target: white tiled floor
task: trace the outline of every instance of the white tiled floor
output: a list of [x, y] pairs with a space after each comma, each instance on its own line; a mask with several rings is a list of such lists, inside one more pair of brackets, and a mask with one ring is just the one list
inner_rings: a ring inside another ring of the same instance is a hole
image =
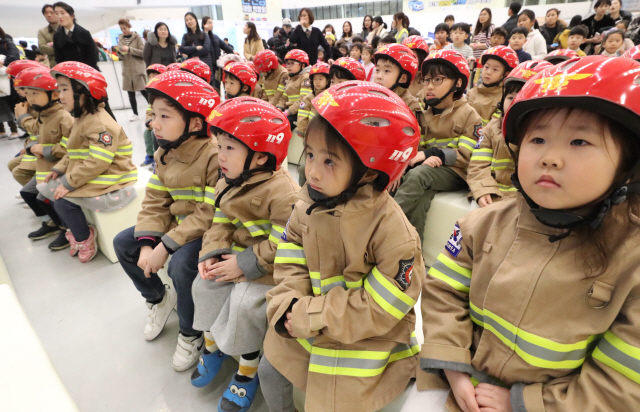
[[[190, 372], [177, 373], [171, 367], [171, 358], [175, 348], [179, 325], [175, 311], [171, 316], [163, 333], [153, 342], [146, 342], [142, 334], [147, 311], [144, 301], [118, 264], [111, 264], [101, 253], [89, 264], [82, 264], [75, 258], [70, 258], [67, 251], [50, 252], [46, 245], [53, 239], [31, 242], [26, 235], [40, 226], [40, 221], [14, 197], [20, 188], [6, 168], [0, 177], [0, 251], [10, 274], [17, 294], [24, 309], [60, 376], [81, 411], [101, 412], [126, 411], [213, 411], [237, 367], [234, 360], [228, 360], [218, 376], [207, 388], [199, 389], [190, 385]], [[142, 116], [140, 121], [128, 122], [131, 111], [116, 111], [116, 117], [133, 143], [135, 165], [140, 164], [145, 155], [143, 137], [145, 100], [139, 96], [138, 103]], [[21, 149], [23, 141], [2, 139], [0, 143], [0, 160], [4, 165]], [[268, 411], [260, 393], [252, 407], [251, 412]], [[294, 165], [289, 168], [297, 179]], [[34, 375], [34, 385], [39, 380]]]

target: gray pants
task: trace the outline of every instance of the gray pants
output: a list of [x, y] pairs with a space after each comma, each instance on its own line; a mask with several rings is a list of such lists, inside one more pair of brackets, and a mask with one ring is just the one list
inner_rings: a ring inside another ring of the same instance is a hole
[[258, 373], [260, 380], [261, 390], [268, 408], [270, 412], [294, 412], [295, 410], [293, 395], [293, 385], [279, 372], [272, 366], [264, 355], [260, 362]]

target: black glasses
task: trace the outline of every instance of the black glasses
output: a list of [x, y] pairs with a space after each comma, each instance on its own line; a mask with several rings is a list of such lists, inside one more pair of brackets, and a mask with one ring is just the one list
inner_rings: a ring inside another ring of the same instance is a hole
[[434, 78], [422, 78], [419, 83], [422, 85], [426, 86], [430, 84], [431, 82], [435, 86], [440, 86], [447, 77], [438, 77]]

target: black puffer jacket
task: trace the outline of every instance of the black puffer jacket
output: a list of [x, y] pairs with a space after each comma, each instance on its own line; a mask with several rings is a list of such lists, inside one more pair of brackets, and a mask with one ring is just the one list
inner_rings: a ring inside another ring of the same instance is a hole
[[66, 33], [64, 28], [60, 25], [53, 38], [55, 59], [57, 63], [71, 61], [82, 62], [100, 71], [97, 64], [98, 60], [98, 51], [95, 43], [89, 31], [80, 26], [76, 23], [72, 30], [72, 35], [70, 38]]
[[[187, 58], [198, 57], [202, 61], [208, 65], [213, 72], [213, 66], [211, 54], [211, 41], [209, 37], [203, 32], [201, 32], [203, 38], [199, 38], [197, 35], [195, 41], [188, 42], [188, 38], [190, 37], [188, 33], [183, 36], [181, 45], [179, 49], [180, 53], [188, 55]], [[196, 46], [202, 46], [202, 48], [198, 50]]]
[[147, 67], [152, 64], [160, 64], [167, 65], [176, 62], [176, 53], [175, 46], [177, 43], [177, 39], [171, 34], [167, 40], [168, 46], [163, 48], [159, 45], [158, 40], [153, 32], [149, 32], [147, 35], [147, 41], [144, 48], [143, 54], [143, 58]]
[[20, 59], [19, 51], [15, 45], [11, 36], [6, 33], [4, 38], [0, 39], [0, 54], [5, 55], [5, 59], [4, 64], [5, 68], [7, 66], [12, 62]]
[[216, 63], [219, 58], [221, 54], [221, 50], [228, 54], [234, 52], [233, 46], [225, 44], [218, 36], [212, 32], [208, 32], [209, 37], [211, 45], [211, 57], [213, 65], [213, 69], [216, 69]]

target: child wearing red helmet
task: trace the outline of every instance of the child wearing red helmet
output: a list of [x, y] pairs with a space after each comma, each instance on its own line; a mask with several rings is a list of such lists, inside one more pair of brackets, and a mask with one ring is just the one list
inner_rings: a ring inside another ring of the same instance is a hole
[[20, 125], [22, 122], [35, 124], [37, 128], [36, 135], [38, 140], [29, 142], [26, 148], [26, 154], [36, 157], [36, 176], [21, 189], [20, 194], [36, 215], [42, 219], [42, 225], [38, 230], [29, 233], [28, 237], [33, 240], [39, 240], [58, 234], [57, 238], [48, 245], [50, 250], [62, 250], [70, 245], [65, 236], [66, 229], [56, 212], [51, 201], [40, 195], [36, 187], [37, 183], [42, 183], [51, 169], [66, 153], [66, 146], [73, 124], [73, 117], [60, 105], [56, 81], [50, 74], [48, 68], [28, 68], [17, 75], [14, 81], [14, 86], [23, 90], [30, 108], [37, 112], [37, 117], [33, 118], [22, 105], [16, 105], [17, 120]]
[[[149, 309], [148, 322], [144, 329], [144, 338], [150, 342], [161, 333], [176, 303], [179, 322], [178, 343], [171, 362], [175, 371], [185, 371], [197, 363], [204, 341], [201, 332], [193, 328], [194, 309], [191, 286], [197, 274], [197, 258], [201, 247], [203, 234], [210, 226], [214, 215], [215, 187], [218, 180], [219, 169], [216, 144], [208, 136], [206, 118], [220, 101], [213, 87], [193, 74], [182, 71], [169, 71], [152, 79], [146, 87], [153, 112], [151, 125], [160, 148], [155, 153], [155, 172], [149, 180], [136, 225], [120, 232], [113, 241], [115, 252], [123, 269], [144, 298]], [[171, 253], [168, 271], [175, 289], [163, 283], [157, 273], [165, 264]]]
[[299, 137], [303, 138], [306, 132], [308, 123], [317, 113], [313, 107], [311, 101], [325, 90], [328, 89], [332, 82], [330, 72], [331, 66], [323, 62], [318, 62], [310, 69], [309, 80], [311, 85], [312, 91], [303, 98], [302, 98], [298, 112], [297, 125], [296, 132]]
[[300, 99], [311, 92], [311, 86], [309, 80], [309, 71], [310, 73], [309, 59], [307, 53], [298, 49], [293, 49], [286, 54], [285, 61], [288, 76], [282, 79], [285, 88], [280, 98], [274, 106], [284, 112], [288, 119], [292, 130], [296, 127], [297, 115]]
[[385, 189], [401, 175], [418, 146], [420, 131], [416, 118], [397, 95], [387, 88], [371, 83], [353, 81], [335, 85], [314, 99], [313, 104], [319, 114], [310, 121], [305, 140], [307, 185], [301, 190], [276, 252], [274, 275], [277, 286], [267, 293], [269, 326], [259, 372], [263, 394], [270, 412], [294, 412], [292, 384], [306, 393], [305, 411], [375, 411], [382, 408], [402, 392], [415, 374], [419, 349], [414, 330], [415, 314], [413, 310], [425, 275], [418, 235]]
[[51, 71], [51, 75], [56, 79], [61, 104], [75, 119], [71, 132], [66, 143], [66, 154], [36, 186], [40, 194], [52, 202], [56, 212], [67, 229], [66, 238], [70, 244], [70, 256], [78, 256], [81, 263], [86, 263], [94, 258], [98, 250], [98, 234], [94, 226], [88, 225], [82, 208], [88, 209], [98, 212], [108, 212], [121, 209], [129, 204], [136, 196], [136, 192], [130, 186], [134, 185], [138, 174], [131, 160], [133, 147], [124, 131], [104, 108], [107, 97], [107, 82], [102, 74], [86, 64], [77, 62], [64, 62], [56, 65]]
[[[429, 46], [425, 40], [421, 36], [415, 35], [414, 36], [410, 36], [405, 39], [402, 44], [410, 48], [413, 52], [417, 60], [418, 66], [416, 67], [421, 67], [423, 62], [429, 54]], [[422, 89], [421, 78], [421, 74], [418, 70], [408, 89], [412, 96], [416, 96]]]
[[[157, 148], [151, 125], [150, 125], [152, 118], [152, 111], [151, 106], [149, 103], [146, 110], [145, 123], [146, 128], [143, 135], [145, 143], [146, 156], [143, 162], [140, 166], [142, 167], [149, 166], [149, 170], [153, 171], [155, 166], [154, 157], [154, 153]], [[146, 70], [149, 81], [150, 81], [157, 76], [167, 71], [166, 65], [158, 64], [151, 64]]]
[[213, 380], [225, 359], [231, 356], [240, 356], [239, 368], [219, 402], [218, 412], [246, 412], [254, 401], [259, 382], [257, 375], [259, 357], [267, 327], [265, 294], [274, 287], [273, 268], [276, 250], [300, 188], [282, 165], [287, 154], [291, 131], [285, 115], [268, 103], [253, 97], [239, 97], [224, 102], [215, 109], [208, 118], [209, 125], [218, 142], [220, 168], [223, 176], [216, 186], [215, 213], [211, 227], [204, 235], [198, 266], [199, 275], [194, 281], [192, 290], [195, 306], [193, 327], [204, 332], [206, 348], [191, 378], [194, 386], [203, 387]]
[[[459, 220], [445, 248], [431, 267], [423, 285], [422, 307], [425, 342], [422, 348], [418, 389], [446, 388], [445, 375], [452, 390], [447, 410], [455, 410], [455, 403], [464, 410], [529, 411], [628, 411], [637, 409], [640, 378], [640, 305], [639, 226], [640, 193], [640, 98], [637, 84], [640, 64], [632, 60], [589, 56], [545, 69], [526, 83], [504, 117], [503, 132], [507, 143], [518, 148], [514, 181], [519, 192], [515, 198], [473, 211]], [[438, 410], [443, 406], [431, 404]]]
[[412, 50], [405, 45], [393, 44], [389, 44], [379, 48], [374, 55], [373, 59], [376, 66], [375, 72], [373, 76], [373, 82], [381, 85], [395, 92], [416, 115], [422, 111], [419, 101], [407, 90], [416, 75], [418, 68], [418, 61]]
[[251, 66], [246, 63], [234, 62], [230, 62], [223, 69], [223, 80], [225, 91], [226, 99], [231, 99], [242, 96], [251, 96], [254, 92], [258, 80], [258, 76]]
[[506, 143], [502, 135], [502, 122], [504, 114], [509, 108], [513, 100], [528, 80], [543, 70], [552, 66], [548, 61], [532, 60], [520, 64], [510, 72], [504, 82], [502, 102], [498, 103], [498, 109], [502, 114], [498, 117], [494, 116], [488, 124], [483, 127], [482, 134], [474, 149], [467, 171], [467, 181], [473, 198], [480, 207], [484, 207], [496, 201], [515, 197], [517, 190], [512, 184], [511, 177], [515, 170], [511, 149]]
[[426, 216], [433, 198], [437, 192], [448, 192], [466, 189], [466, 171], [473, 149], [481, 135], [482, 127], [482, 120], [475, 110], [469, 105], [463, 95], [469, 80], [470, 73], [466, 59], [455, 50], [440, 50], [427, 57], [422, 66], [422, 74], [423, 90], [418, 96], [428, 108], [424, 112], [424, 127], [425, 131], [421, 149], [410, 162], [412, 169], [407, 172], [402, 181], [398, 180], [393, 188], [400, 185], [394, 197], [423, 240]]
[[262, 87], [264, 92], [262, 98], [266, 101], [275, 106], [279, 100], [287, 85], [288, 73], [286, 69], [279, 62], [277, 55], [271, 50], [264, 50], [257, 53], [254, 58], [254, 63], [258, 71], [262, 72]]
[[504, 46], [497, 46], [489, 49], [484, 52], [481, 57], [482, 71], [481, 77], [483, 83], [474, 87], [468, 92], [467, 99], [468, 103], [476, 110], [483, 120], [483, 125], [485, 125], [494, 117], [499, 118], [498, 105], [502, 100], [503, 96], [503, 81], [507, 76], [519, 63], [517, 55], [512, 49]]

